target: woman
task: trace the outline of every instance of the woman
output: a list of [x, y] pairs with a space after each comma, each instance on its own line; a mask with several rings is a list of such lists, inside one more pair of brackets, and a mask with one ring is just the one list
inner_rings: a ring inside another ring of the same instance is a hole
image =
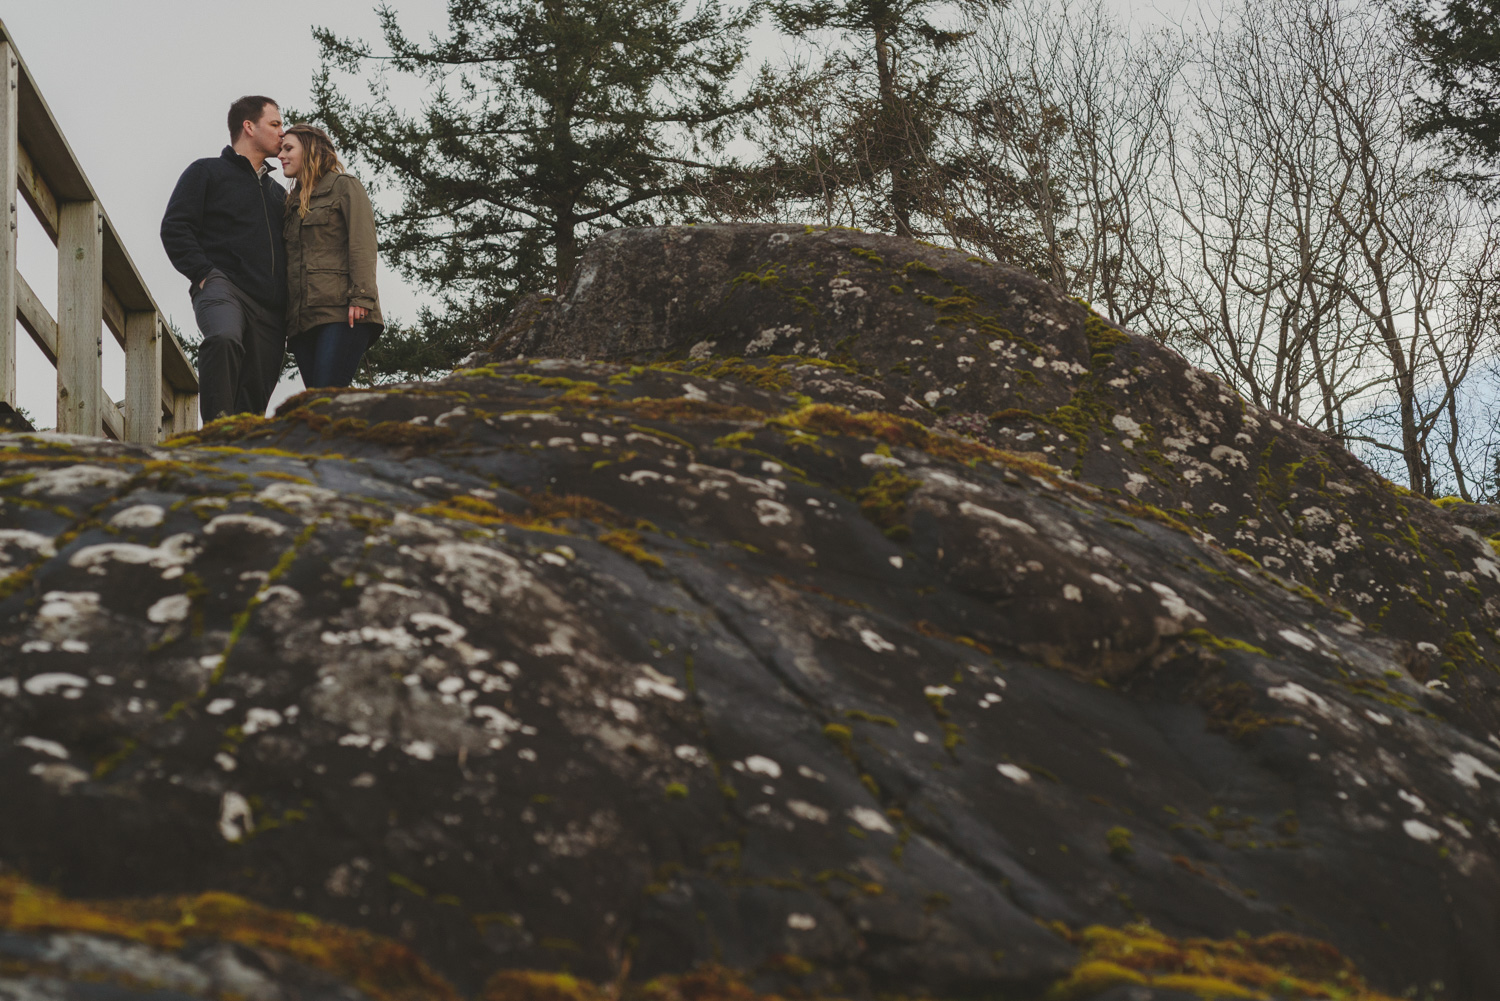
[[384, 330], [376, 286], [376, 241], [373, 208], [364, 187], [343, 168], [328, 134], [312, 125], [298, 124], [285, 131], [279, 157], [283, 174], [295, 182], [286, 199], [283, 226], [287, 254], [289, 291], [287, 321], [289, 344], [306, 388], [347, 387], [357, 372], [364, 352]]

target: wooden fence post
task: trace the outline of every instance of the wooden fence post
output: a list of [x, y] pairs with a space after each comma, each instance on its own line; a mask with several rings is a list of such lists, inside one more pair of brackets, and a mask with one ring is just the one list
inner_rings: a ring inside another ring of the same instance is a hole
[[57, 431], [99, 437], [103, 432], [101, 407], [103, 303], [103, 218], [96, 200], [59, 203], [58, 264], [58, 384]]
[[174, 405], [173, 434], [191, 432], [197, 427], [198, 394], [194, 393], [175, 392], [174, 397]]
[[155, 311], [131, 312], [126, 315], [125, 346], [126, 359], [125, 438], [130, 442], [154, 444], [159, 440], [162, 421], [162, 379], [160, 319]]
[[17, 402], [16, 360], [17, 310], [16, 285], [18, 206], [18, 105], [19, 61], [9, 42], [0, 42], [0, 401], [15, 406]]

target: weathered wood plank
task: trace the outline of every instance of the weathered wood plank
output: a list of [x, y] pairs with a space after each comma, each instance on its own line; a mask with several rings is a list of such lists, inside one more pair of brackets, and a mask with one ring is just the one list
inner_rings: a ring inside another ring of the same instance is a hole
[[[17, 306], [16, 315], [22, 329], [26, 331], [49, 362], [55, 365], [57, 360], [57, 324], [23, 276], [17, 273], [15, 277]], [[176, 411], [177, 401], [171, 386], [158, 376], [157, 382], [158, 416], [158, 435], [154, 440], [160, 440], [161, 427], [170, 427]], [[131, 371], [127, 345], [127, 405], [130, 399]], [[167, 331], [163, 325], [158, 341], [158, 351]], [[136, 441], [132, 436], [126, 440]]]
[[199, 388], [199, 381], [197, 373], [184, 349], [169, 328], [164, 328], [162, 335], [163, 339], [163, 370], [164, 378], [176, 391], [189, 392], [196, 396]]
[[126, 311], [119, 299], [107, 282], [103, 284], [102, 293], [103, 314], [105, 325], [112, 333], [122, 349], [126, 347], [126, 336], [127, 318]]
[[173, 434], [191, 431], [197, 427], [197, 394], [179, 392], [175, 394], [172, 428]]
[[57, 357], [57, 323], [23, 277], [17, 272], [14, 277], [16, 297], [16, 317], [50, 363], [55, 365]]
[[158, 333], [161, 325], [157, 312], [130, 312], [126, 318], [125, 356], [126, 372], [125, 420], [125, 439], [132, 442], [154, 444], [159, 440], [162, 412], [161, 339]]
[[17, 98], [19, 61], [9, 42], [0, 42], [0, 402], [16, 405], [17, 374], [16, 314], [17, 216], [18, 107]]
[[49, 238], [56, 242], [59, 227], [59, 212], [58, 203], [50, 188], [38, 172], [24, 145], [18, 144], [16, 161], [18, 186]]
[[119, 407], [112, 401], [101, 387], [98, 396], [98, 403], [101, 420], [102, 430], [105, 436], [118, 441], [125, 441], [125, 420]]
[[100, 434], [103, 417], [100, 406], [102, 370], [103, 290], [102, 267], [103, 245], [103, 224], [97, 201], [65, 202], [59, 206], [58, 262], [58, 385], [57, 428], [58, 432], [92, 435]]

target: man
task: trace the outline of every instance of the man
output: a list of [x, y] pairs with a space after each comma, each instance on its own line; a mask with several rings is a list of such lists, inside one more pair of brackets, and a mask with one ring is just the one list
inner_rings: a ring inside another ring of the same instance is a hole
[[195, 319], [204, 338], [199, 351], [200, 413], [204, 423], [227, 414], [244, 413], [263, 414], [280, 376], [286, 340], [284, 313], [287, 294], [286, 261], [281, 233], [285, 190], [269, 176], [284, 132], [279, 106], [272, 99], [259, 95], [240, 98], [229, 109], [228, 122], [231, 144], [216, 158], [198, 159], [183, 172], [170, 199], [161, 226], [161, 239], [172, 264], [190, 280]]

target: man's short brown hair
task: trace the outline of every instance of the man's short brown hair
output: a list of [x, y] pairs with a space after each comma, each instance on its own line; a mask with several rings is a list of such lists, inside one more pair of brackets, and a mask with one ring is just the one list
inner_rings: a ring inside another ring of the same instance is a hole
[[278, 102], [268, 97], [260, 95], [251, 95], [239, 98], [230, 107], [228, 114], [228, 127], [231, 144], [240, 137], [244, 121], [259, 122], [267, 105], [279, 106]]

